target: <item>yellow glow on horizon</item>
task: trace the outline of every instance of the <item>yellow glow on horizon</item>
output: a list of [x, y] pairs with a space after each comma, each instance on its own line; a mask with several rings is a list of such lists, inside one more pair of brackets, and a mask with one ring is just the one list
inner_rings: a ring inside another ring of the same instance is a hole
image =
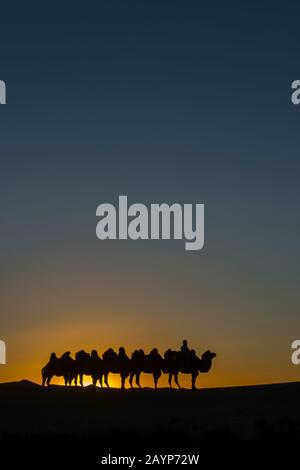
[[[8, 356], [7, 365], [0, 366], [0, 382], [11, 382], [25, 379], [41, 384], [41, 369], [48, 361], [51, 351], [55, 351], [59, 357], [67, 350], [71, 351], [73, 358], [78, 350], [83, 348], [88, 352], [96, 348], [100, 356], [109, 347], [113, 347], [116, 352], [120, 345], [124, 346], [129, 357], [136, 348], [142, 347], [147, 355], [155, 345], [162, 356], [168, 347], [179, 350], [182, 339], [181, 334], [170, 333], [168, 325], [157, 334], [158, 325], [153, 321], [152, 330], [156, 329], [156, 335], [143, 324], [131, 323], [126, 324], [126, 330], [123, 324], [108, 324], [104, 327], [98, 329], [87, 322], [83, 325], [75, 322], [69, 327], [57, 325], [45, 328], [34, 326], [25, 331], [15, 333], [13, 338], [6, 338], [8, 347]], [[190, 346], [195, 348], [199, 357], [208, 348], [218, 353], [208, 374], [199, 374], [196, 383], [198, 388], [208, 388], [237, 386], [298, 381], [299, 369], [291, 363], [289, 353], [286, 347], [287, 342], [280, 337], [272, 339], [272, 344], [268, 344], [256, 336], [252, 339], [245, 337], [239, 338], [232, 342], [231, 335], [223, 329], [223, 334], [219, 336], [211, 331], [205, 335], [197, 331], [186, 334]], [[142, 373], [140, 381], [142, 387], [154, 387], [152, 375]], [[191, 379], [190, 375], [179, 373], [179, 383], [184, 388], [191, 388]], [[120, 375], [109, 373], [109, 383], [112, 388], [120, 388]], [[168, 375], [163, 373], [158, 383], [159, 388], [168, 387]], [[272, 355], [266, 356], [265, 352], [267, 348], [277, 351], [276, 361]], [[51, 383], [63, 385], [63, 378], [53, 377]], [[84, 376], [84, 386], [91, 385], [91, 377]], [[128, 377], [126, 383], [126, 388], [130, 387]], [[253, 348], [256, 354], [250, 354]]]

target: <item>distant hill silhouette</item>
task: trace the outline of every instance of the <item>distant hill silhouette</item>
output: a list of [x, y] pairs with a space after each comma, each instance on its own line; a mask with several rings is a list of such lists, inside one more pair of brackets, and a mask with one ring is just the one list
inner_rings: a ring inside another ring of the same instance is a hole
[[23, 380], [12, 382], [8, 382], [0, 383], [0, 389], [3, 390], [11, 390], [26, 391], [37, 390], [41, 389], [41, 386], [31, 381], [24, 379]]

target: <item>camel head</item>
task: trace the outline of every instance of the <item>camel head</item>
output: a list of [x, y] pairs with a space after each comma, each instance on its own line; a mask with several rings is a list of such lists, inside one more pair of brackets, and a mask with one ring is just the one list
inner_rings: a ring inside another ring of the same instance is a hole
[[216, 353], [212, 352], [210, 350], [206, 351], [202, 356], [202, 359], [208, 358], [206, 359], [212, 359], [216, 357]]
[[62, 354], [61, 358], [69, 358], [71, 354], [71, 352], [70, 351], [66, 351], [66, 352]]
[[212, 359], [216, 357], [216, 353], [212, 352], [209, 350], [202, 355], [201, 359], [199, 359], [199, 371], [203, 373], [205, 373], [209, 371], [212, 365]]

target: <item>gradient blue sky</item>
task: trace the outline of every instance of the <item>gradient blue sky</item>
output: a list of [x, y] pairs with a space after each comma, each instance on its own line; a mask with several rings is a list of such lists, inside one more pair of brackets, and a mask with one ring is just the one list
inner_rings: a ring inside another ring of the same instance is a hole
[[[1, 6], [0, 55], [0, 78], [7, 83], [7, 106], [0, 106], [1, 198], [1, 283], [0, 336], [8, 344], [8, 364], [0, 369], [0, 380], [26, 377], [37, 379], [40, 367], [52, 351], [76, 350], [84, 346], [102, 351], [109, 345], [125, 345], [130, 353], [135, 346], [158, 347], [163, 352], [169, 345], [176, 349], [185, 336], [200, 354], [209, 347], [218, 353], [215, 369], [201, 381], [209, 385], [221, 385], [296, 380], [300, 370], [290, 364], [290, 343], [300, 335], [298, 280], [299, 276], [299, 144], [300, 107], [291, 104], [291, 81], [300, 78], [298, 59], [300, 5], [269, 2], [182, 2], [176, 1], [115, 1], [44, 5], [27, 2], [17, 7]], [[127, 194], [130, 202], [205, 203], [205, 248], [200, 252], [185, 252], [183, 242], [153, 241], [121, 241], [101, 242], [95, 237], [96, 207], [100, 202], [117, 202], [118, 194]]]

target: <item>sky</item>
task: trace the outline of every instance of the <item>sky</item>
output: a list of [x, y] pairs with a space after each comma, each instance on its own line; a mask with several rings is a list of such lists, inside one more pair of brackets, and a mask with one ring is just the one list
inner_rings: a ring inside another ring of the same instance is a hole
[[[298, 55], [300, 6], [266, 1], [239, 2], [119, 1], [72, 3], [72, 7], [53, 2], [50, 7], [29, 1], [17, 7], [1, 5], [0, 56], [0, 79], [7, 83], [7, 104], [0, 107], [0, 185], [1, 191], [0, 338], [7, 344], [7, 365], [0, 365], [0, 382], [26, 378], [40, 382], [40, 371], [52, 351], [71, 351], [125, 347], [129, 354], [136, 348], [178, 349], [185, 338], [200, 356], [207, 348], [218, 353], [210, 372], [198, 378], [198, 386], [226, 386], [299, 380], [300, 368], [291, 364], [291, 342], [300, 336], [299, 303], [299, 138], [300, 108], [291, 104], [291, 82], [300, 78]], [[101, 241], [96, 238], [96, 207], [103, 202], [117, 203], [119, 194], [126, 194], [130, 203], [205, 203], [205, 245], [202, 251], [185, 251], [183, 241]], [[142, 377], [144, 385], [152, 384], [150, 377]], [[181, 376], [181, 383], [188, 386], [189, 378]], [[118, 384], [116, 376], [110, 383]]]

